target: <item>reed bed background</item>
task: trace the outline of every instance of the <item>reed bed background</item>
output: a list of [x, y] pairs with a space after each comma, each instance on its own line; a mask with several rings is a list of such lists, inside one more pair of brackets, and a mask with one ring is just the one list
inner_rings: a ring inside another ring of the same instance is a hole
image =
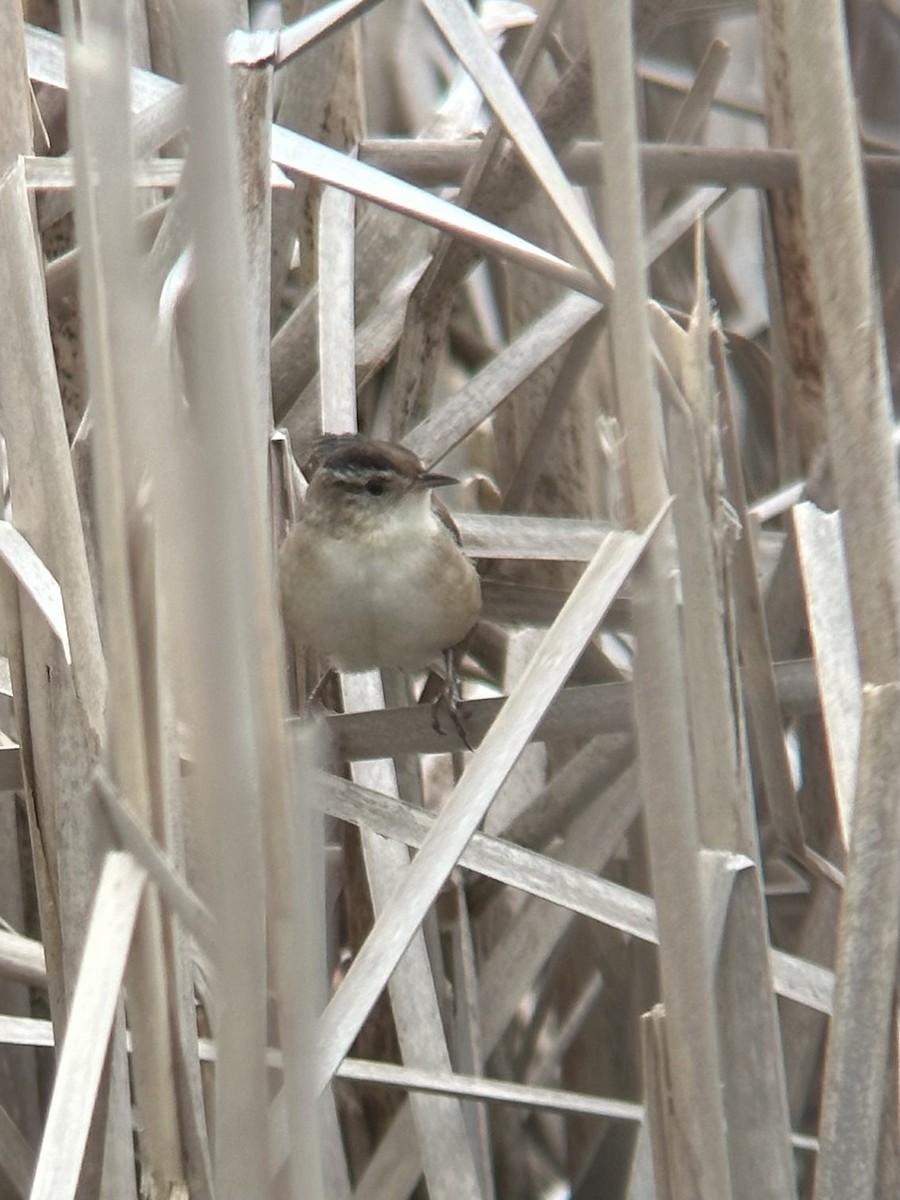
[[[0, 0], [0, 416], [7, 500], [0, 531], [0, 1200], [128, 1197], [574, 1200], [867, 1200], [900, 1192], [896, 979], [900, 901], [900, 563], [892, 390], [900, 363], [897, 187], [900, 183], [900, 12], [890, 0], [760, 0], [758, 7], [683, 0], [545, 0], [537, 9], [509, 0], [283, 0], [282, 7], [196, 0]], [[300, 715], [323, 666], [282, 636], [273, 553], [302, 498], [304, 450], [322, 429], [386, 436], [462, 478], [450, 499], [483, 580], [485, 611], [465, 654], [463, 717], [474, 753], [419, 700], [424, 680], [377, 673], [340, 678], [326, 714]]]

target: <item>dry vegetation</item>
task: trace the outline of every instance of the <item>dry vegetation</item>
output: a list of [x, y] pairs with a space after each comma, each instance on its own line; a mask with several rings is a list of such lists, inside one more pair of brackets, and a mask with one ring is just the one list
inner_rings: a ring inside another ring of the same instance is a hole
[[[285, 0], [269, 31], [247, 36], [244, 0], [24, 0], [0, 0], [0, 414], [8, 502], [0, 530], [0, 1198], [385, 1199], [871, 1200], [900, 1192], [896, 978], [900, 900], [900, 551], [891, 390], [900, 362], [898, 226], [900, 13], [892, 0], [769, 0], [736, 7], [680, 0], [547, 0], [537, 11], [511, 0]], [[338, 680], [326, 716], [293, 716], [322, 668], [281, 635], [272, 554], [306, 485], [295, 463], [317, 431], [355, 429], [398, 440], [463, 478], [453, 500], [466, 546], [482, 573], [486, 610], [466, 654], [464, 719], [476, 751], [433, 727], [421, 680], [371, 673]]]

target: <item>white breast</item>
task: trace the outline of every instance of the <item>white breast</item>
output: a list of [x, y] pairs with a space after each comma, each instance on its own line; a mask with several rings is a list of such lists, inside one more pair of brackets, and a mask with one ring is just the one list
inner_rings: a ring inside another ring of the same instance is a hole
[[281, 553], [284, 617], [294, 636], [349, 671], [384, 665], [412, 669], [423, 667], [442, 651], [462, 639], [475, 621], [480, 607], [480, 589], [474, 567], [460, 554], [447, 531], [433, 514], [428, 493], [417, 493], [378, 517], [383, 517], [361, 536], [325, 538], [299, 524], [286, 541]]

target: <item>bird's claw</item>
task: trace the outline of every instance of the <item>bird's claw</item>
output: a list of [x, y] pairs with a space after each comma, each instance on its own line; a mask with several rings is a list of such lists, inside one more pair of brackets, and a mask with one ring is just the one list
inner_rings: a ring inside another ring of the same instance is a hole
[[439, 707], [445, 705], [454, 728], [466, 748], [470, 751], [474, 750], [464, 726], [460, 706], [461, 699], [459, 679], [452, 651], [444, 651], [445, 675], [443, 686], [439, 694], [431, 703], [432, 713], [432, 726], [437, 733], [446, 736], [445, 730], [441, 726], [439, 718]]

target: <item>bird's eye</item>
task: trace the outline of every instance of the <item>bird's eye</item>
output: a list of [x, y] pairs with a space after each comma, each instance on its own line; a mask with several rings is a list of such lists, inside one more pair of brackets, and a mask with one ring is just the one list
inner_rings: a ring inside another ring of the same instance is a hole
[[366, 490], [370, 495], [379, 496], [383, 494], [385, 489], [385, 485], [383, 480], [376, 478], [372, 478], [366, 484]]

